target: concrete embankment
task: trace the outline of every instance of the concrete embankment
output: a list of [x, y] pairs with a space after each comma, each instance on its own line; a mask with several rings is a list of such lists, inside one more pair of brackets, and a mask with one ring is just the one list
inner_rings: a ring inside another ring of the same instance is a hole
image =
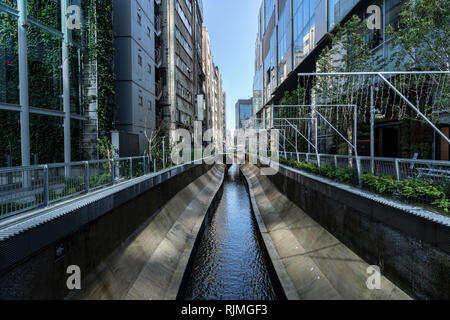
[[[190, 250], [206, 212], [216, 203], [222, 183], [224, 168], [214, 165], [192, 163], [169, 169], [155, 175], [141, 177], [51, 208], [42, 210], [25, 219], [3, 227], [0, 231], [0, 299], [59, 299], [63, 298], [112, 299], [154, 299], [175, 298], [177, 281], [181, 282], [184, 270], [183, 266], [189, 259]], [[82, 292], [71, 291], [67, 287], [67, 268], [74, 265], [81, 268]], [[144, 283], [147, 288], [138, 285]]]
[[98, 299], [166, 300], [175, 300], [197, 236], [205, 216], [215, 209], [220, 197], [224, 174], [224, 166], [216, 165], [207, 173], [190, 184], [169, 201], [152, 219], [104, 262], [100, 266], [96, 272], [90, 276], [85, 290], [69, 298]]
[[366, 283], [370, 275], [366, 273], [369, 264], [351, 250], [312, 218], [278, 190], [276, 186], [265, 176], [259, 175], [259, 167], [244, 164], [241, 169], [246, 178], [248, 184], [252, 206], [270, 256], [286, 295], [290, 299], [308, 299], [312, 300], [325, 299], [410, 299], [410, 297], [385, 277], [381, 277], [381, 290], [369, 290]]

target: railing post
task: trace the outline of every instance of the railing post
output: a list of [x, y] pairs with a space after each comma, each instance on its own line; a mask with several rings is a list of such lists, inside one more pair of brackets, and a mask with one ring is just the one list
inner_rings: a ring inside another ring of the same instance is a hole
[[146, 156], [141, 157], [143, 158], [144, 174], [144, 176], [147, 175], [147, 163]]
[[395, 159], [395, 165], [396, 177], [397, 181], [400, 181], [400, 172], [399, 159]]
[[338, 160], [337, 155], [334, 155], [334, 159], [335, 169], [338, 169]]
[[115, 182], [115, 161], [114, 159], [110, 159], [111, 163], [111, 171], [112, 183], [114, 186]]
[[356, 157], [356, 163], [358, 175], [358, 179], [359, 185], [362, 185], [362, 181], [361, 176], [362, 176], [361, 167], [361, 162], [359, 157]]
[[[11, 185], [13, 182], [13, 175], [12, 173], [8, 173], [7, 176], [7, 180], [9, 185]], [[7, 167], [12, 167], [12, 159], [11, 155], [8, 155], [7, 158]]]
[[166, 167], [165, 152], [165, 139], [163, 137], [162, 145], [163, 153], [162, 157], [163, 165], [164, 170]]
[[156, 159], [155, 158], [153, 162], [154, 166], [154, 173], [158, 172], [157, 171], [156, 163], [157, 164]]
[[133, 171], [132, 173], [133, 169], [132, 159], [130, 156], [129, 160], [130, 174], [130, 179], [133, 178]]
[[49, 203], [49, 170], [48, 165], [45, 165], [44, 168], [44, 200], [43, 198], [44, 203], [44, 207], [47, 207]]
[[309, 153], [307, 153], [306, 156], [306, 162], [309, 163]]
[[319, 169], [321, 167], [321, 163], [320, 154], [317, 154], [317, 162]]
[[87, 160], [85, 163], [84, 161], [85, 169], [85, 185], [86, 193], [89, 193], [90, 189], [90, 174], [89, 170], [90, 170], [89, 166], [89, 162]]
[[297, 151], [296, 155], [298, 163], [300, 161], [299, 158], [299, 153]]

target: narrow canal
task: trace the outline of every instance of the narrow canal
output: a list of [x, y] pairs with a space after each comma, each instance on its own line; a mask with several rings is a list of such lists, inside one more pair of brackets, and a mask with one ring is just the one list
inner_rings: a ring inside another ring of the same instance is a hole
[[191, 259], [190, 265], [184, 279], [178, 298], [182, 300], [273, 300], [279, 298], [270, 277], [267, 263], [264, 252], [260, 247], [258, 236], [259, 230], [252, 214], [248, 193], [239, 173], [239, 165], [235, 164], [229, 168], [225, 179], [222, 199], [209, 224], [205, 229], [196, 251]]

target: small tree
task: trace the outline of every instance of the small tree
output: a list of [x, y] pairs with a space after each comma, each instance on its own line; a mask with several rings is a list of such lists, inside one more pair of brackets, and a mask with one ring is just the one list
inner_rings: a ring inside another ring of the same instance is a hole
[[[330, 46], [323, 49], [317, 61], [317, 68], [318, 72], [361, 72], [378, 71], [384, 67], [386, 63], [382, 59], [382, 57], [375, 54], [367, 41], [367, 33], [368, 31], [366, 22], [354, 14], [344, 25], [337, 25], [332, 33], [327, 34], [330, 40]], [[325, 97], [327, 104], [331, 104], [335, 101], [342, 101], [342, 97], [345, 96], [345, 104], [355, 104], [360, 98], [364, 84], [358, 83], [354, 83], [352, 77], [318, 77], [313, 88], [313, 92], [318, 96]], [[349, 141], [353, 141], [353, 129], [352, 125], [353, 113], [353, 109], [348, 108], [332, 110], [336, 119], [335, 127], [339, 130], [345, 131]], [[347, 150], [350, 156], [352, 153], [352, 148], [348, 145]]]
[[395, 49], [394, 55], [396, 63], [396, 67], [401, 70], [437, 70], [446, 71], [450, 70], [450, 1], [446, 0], [416, 0], [406, 2], [400, 14], [400, 22], [398, 26], [389, 26], [387, 29], [387, 35], [392, 37], [392, 44]]

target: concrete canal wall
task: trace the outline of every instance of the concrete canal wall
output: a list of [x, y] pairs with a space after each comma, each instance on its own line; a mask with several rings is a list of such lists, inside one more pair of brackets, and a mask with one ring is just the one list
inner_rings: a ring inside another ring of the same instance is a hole
[[[31, 217], [10, 227], [6, 226], [0, 241], [0, 299], [59, 299], [64, 298], [111, 299], [157, 299], [172, 298], [176, 297], [177, 277], [181, 281], [190, 253], [188, 244], [194, 241], [204, 216], [217, 199], [223, 179], [223, 166], [192, 163], [170, 169], [153, 176], [142, 177], [78, 199], [40, 212]], [[67, 287], [67, 268], [72, 265], [80, 266], [81, 271], [82, 291], [70, 291]], [[148, 290], [134, 283], [146, 283], [150, 272], [155, 282]], [[14, 233], [11, 228], [19, 230]]]
[[[402, 298], [402, 295], [381, 295], [379, 289], [368, 294], [364, 281], [369, 275], [365, 273], [366, 264], [380, 266], [383, 275], [399, 289], [415, 299], [450, 299], [450, 218], [412, 205], [407, 205], [369, 193], [357, 188], [333, 182], [304, 172], [280, 165], [278, 173], [274, 175], [261, 177], [256, 167], [247, 167], [246, 171], [256, 177], [257, 184], [261, 184], [259, 209], [263, 211], [271, 209], [279, 213], [279, 218], [271, 214], [264, 222], [274, 238], [284, 242], [288, 242], [281, 233], [273, 230], [288, 228], [300, 242], [306, 252], [300, 253], [312, 258], [311, 262], [315, 262], [324, 273], [336, 273], [334, 282], [332, 277], [326, 276], [335, 290], [338, 298]], [[351, 289], [349, 275], [361, 277], [357, 281], [361, 287], [345, 294], [339, 293]], [[340, 256], [333, 246], [337, 248], [344, 246], [353, 252]], [[353, 258], [362, 263], [355, 274], [354, 268], [348, 269]], [[291, 248], [279, 256], [286, 257], [298, 254]], [[348, 265], [342, 268], [336, 264], [340, 259], [349, 261]], [[287, 261], [286, 271], [291, 267]], [[320, 296], [314, 294], [310, 297], [316, 298]]]

